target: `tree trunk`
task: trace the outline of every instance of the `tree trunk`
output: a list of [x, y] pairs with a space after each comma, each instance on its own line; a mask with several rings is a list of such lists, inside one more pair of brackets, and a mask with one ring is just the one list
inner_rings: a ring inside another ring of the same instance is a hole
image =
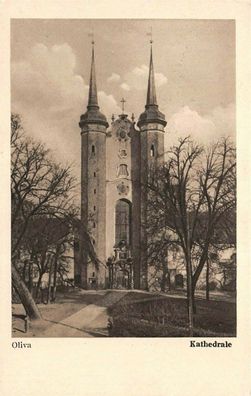
[[194, 316], [194, 292], [195, 288], [193, 288], [193, 275], [192, 271], [191, 254], [191, 242], [190, 233], [189, 222], [189, 218], [187, 218], [188, 225], [187, 230], [186, 256], [185, 254], [186, 260], [187, 284], [187, 297], [188, 311], [189, 333], [189, 337], [193, 337]]
[[35, 299], [37, 299], [39, 294], [40, 287], [43, 274], [43, 272], [41, 272], [40, 271], [39, 276], [36, 288], [35, 295]]
[[195, 272], [192, 277], [192, 281], [193, 291], [195, 291], [198, 280], [201, 273], [208, 258], [208, 254], [209, 242], [207, 242], [204, 248], [204, 250], [200, 259], [199, 265], [198, 266], [195, 271]]
[[193, 276], [193, 285], [194, 289], [195, 289], [197, 282], [202, 271], [207, 260], [208, 256], [208, 251], [210, 243], [210, 241], [207, 241], [205, 245], [200, 259], [199, 264], [196, 269]]
[[167, 263], [164, 262], [162, 266], [162, 271], [163, 269], [162, 273], [161, 286], [161, 290], [162, 292], [166, 292], [168, 280], [168, 267]]
[[25, 283], [26, 281], [26, 273], [27, 261], [25, 260], [23, 265], [22, 274], [22, 279]]
[[50, 304], [51, 300], [51, 287], [52, 279], [53, 267], [54, 257], [50, 257], [50, 266], [49, 271], [48, 288], [48, 292], [47, 303]]
[[52, 301], [54, 301], [56, 300], [56, 296], [57, 280], [58, 263], [58, 258], [60, 250], [60, 246], [57, 246], [56, 251], [55, 257], [54, 260], [54, 269], [53, 284], [52, 297]]
[[210, 298], [209, 293], [209, 261], [207, 257], [206, 275], [206, 299], [208, 302]]
[[18, 272], [14, 266], [13, 264], [12, 266], [12, 283], [15, 290], [16, 291], [27, 314], [31, 320], [40, 319], [41, 319], [41, 315], [36, 304], [29, 291], [25, 284], [22, 280]]
[[193, 314], [196, 314], [197, 310], [196, 308], [195, 295], [195, 289], [193, 286], [192, 290], [192, 294], [193, 306]]
[[192, 277], [191, 262], [188, 261], [187, 264], [187, 296], [188, 312], [189, 332], [189, 336], [192, 337], [193, 335], [193, 324], [194, 304], [194, 300], [192, 282]]
[[165, 292], [166, 290], [166, 286], [167, 282], [166, 277], [166, 275], [163, 271], [161, 282], [161, 292]]
[[38, 280], [35, 295], [36, 300], [38, 297], [39, 292], [42, 278], [44, 273], [45, 273], [47, 269], [46, 258], [47, 260], [46, 252], [46, 248], [43, 252], [40, 265], [39, 270], [39, 276]]
[[32, 294], [33, 288], [33, 262], [31, 261], [29, 261], [29, 274], [28, 287], [31, 294]]

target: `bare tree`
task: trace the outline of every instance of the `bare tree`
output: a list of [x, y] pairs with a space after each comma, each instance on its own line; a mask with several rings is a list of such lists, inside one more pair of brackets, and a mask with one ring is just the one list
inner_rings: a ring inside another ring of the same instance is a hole
[[[193, 291], [194, 291], [199, 277], [207, 259], [210, 246], [214, 243], [216, 238], [222, 243], [220, 233], [226, 233], [229, 226], [227, 218], [232, 220], [231, 225], [235, 228], [236, 191], [236, 150], [228, 139], [223, 139], [210, 147], [206, 153], [205, 160], [202, 162], [201, 167], [198, 171], [198, 177], [201, 199], [202, 201], [201, 210], [206, 216], [200, 216], [197, 221], [200, 225], [194, 231], [196, 238], [196, 242], [201, 246], [201, 256], [197, 267], [193, 276]], [[197, 227], [195, 223], [194, 228]]]
[[[148, 222], [153, 224], [151, 216], [151, 207], [155, 207], [153, 211], [159, 225], [159, 238], [165, 239], [167, 234], [166, 227], [174, 231], [177, 237], [177, 241], [183, 252], [185, 260], [187, 280], [187, 291], [188, 311], [190, 335], [193, 335], [193, 315], [195, 310], [194, 295], [197, 282], [207, 260], [209, 248], [215, 237], [215, 231], [225, 213], [235, 207], [235, 150], [227, 139], [221, 140], [207, 151], [187, 138], [180, 140], [178, 145], [173, 147], [168, 153], [169, 157], [167, 162], [162, 166], [152, 171], [148, 182], [148, 201], [149, 215]], [[199, 250], [199, 258], [198, 263], [193, 262], [194, 248], [197, 255]]]
[[[66, 245], [73, 246], [72, 239], [73, 241], [73, 234], [71, 228], [71, 222], [68, 217], [58, 218], [43, 215], [30, 220], [22, 245], [22, 250], [27, 254], [33, 264], [34, 269], [38, 272], [38, 279], [36, 283], [35, 298], [37, 299], [39, 294], [41, 281], [44, 274], [49, 273], [50, 280], [52, 281], [55, 256], [61, 257], [62, 248], [66, 249]], [[71, 260], [75, 259], [72, 255]]]
[[75, 185], [75, 179], [71, 175], [71, 170], [70, 166], [63, 167], [56, 164], [52, 161], [49, 155], [49, 151], [45, 148], [43, 144], [36, 142], [26, 137], [23, 131], [19, 115], [12, 115], [11, 122], [11, 179], [12, 217], [11, 221], [12, 231], [12, 276], [13, 286], [20, 298], [29, 316], [33, 319], [40, 318], [40, 314], [28, 289], [18, 273], [16, 266], [22, 244], [25, 238], [29, 224], [36, 218], [40, 216], [57, 217], [62, 217], [71, 212], [72, 208], [72, 195]]

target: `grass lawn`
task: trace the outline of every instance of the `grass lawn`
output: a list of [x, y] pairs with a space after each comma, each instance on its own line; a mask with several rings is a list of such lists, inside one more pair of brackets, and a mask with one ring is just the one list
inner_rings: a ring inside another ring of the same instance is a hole
[[[189, 337], [187, 322], [187, 309], [186, 300], [181, 298], [172, 298], [155, 296], [149, 299], [149, 294], [144, 297], [138, 294], [130, 293], [125, 296], [123, 300], [108, 310], [111, 320], [110, 337]], [[196, 301], [197, 311], [194, 318], [194, 328], [195, 326], [194, 336], [203, 337], [232, 337], [236, 336], [236, 304], [232, 302], [220, 301], [208, 301], [200, 299]]]

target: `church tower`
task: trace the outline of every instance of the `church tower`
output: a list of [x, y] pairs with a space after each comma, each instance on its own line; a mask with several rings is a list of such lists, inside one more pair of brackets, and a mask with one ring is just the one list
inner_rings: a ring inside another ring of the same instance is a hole
[[[147, 200], [148, 196], [146, 187], [150, 170], [156, 165], [160, 165], [164, 160], [164, 130], [166, 123], [164, 114], [159, 111], [156, 93], [151, 40], [149, 73], [145, 111], [140, 115], [136, 129], [133, 114], [131, 120], [124, 111], [125, 98], [121, 100], [122, 106], [122, 112], [117, 117], [113, 116], [110, 128], [106, 118], [100, 111], [98, 103], [95, 71], [94, 42], [92, 42], [92, 53], [89, 92], [87, 111], [81, 115], [79, 125], [81, 129], [81, 217], [80, 247], [77, 257], [75, 269], [75, 278], [82, 288], [125, 288], [148, 289], [149, 265], [147, 251]], [[92, 247], [88, 245], [88, 238], [81, 238], [86, 232], [90, 235], [95, 252], [100, 264], [95, 266], [88, 253]]]
[[[100, 262], [105, 263], [106, 257], [106, 131], [108, 127], [108, 123], [106, 117], [100, 112], [98, 102], [95, 69], [94, 42], [92, 40], [92, 53], [88, 103], [86, 112], [81, 115], [79, 125], [81, 129], [81, 225], [84, 232], [88, 232], [91, 236], [94, 249]], [[91, 261], [88, 254], [87, 242], [80, 236], [80, 283], [82, 287], [89, 288], [95, 286], [102, 288], [106, 286], [105, 283], [107, 276], [105, 266], [100, 264], [98, 268]]]
[[147, 243], [146, 226], [147, 228], [147, 191], [146, 186], [150, 169], [156, 165], [160, 165], [164, 160], [164, 129], [166, 125], [165, 115], [159, 111], [157, 101], [153, 63], [152, 46], [152, 41], [151, 39], [149, 74], [148, 81], [147, 96], [145, 110], [140, 116], [137, 125], [140, 130], [140, 212], [138, 221], [140, 225], [139, 235], [140, 241], [139, 258], [140, 265], [137, 272], [138, 272], [136, 279], [136, 287], [142, 289], [148, 289], [148, 274]]

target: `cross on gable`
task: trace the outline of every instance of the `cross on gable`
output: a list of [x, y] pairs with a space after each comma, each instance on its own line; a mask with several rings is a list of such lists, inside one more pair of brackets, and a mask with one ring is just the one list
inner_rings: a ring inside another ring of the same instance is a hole
[[126, 102], [126, 101], [123, 97], [120, 102], [122, 103], [122, 113], [124, 113], [124, 107], [126, 106], [124, 106]]

